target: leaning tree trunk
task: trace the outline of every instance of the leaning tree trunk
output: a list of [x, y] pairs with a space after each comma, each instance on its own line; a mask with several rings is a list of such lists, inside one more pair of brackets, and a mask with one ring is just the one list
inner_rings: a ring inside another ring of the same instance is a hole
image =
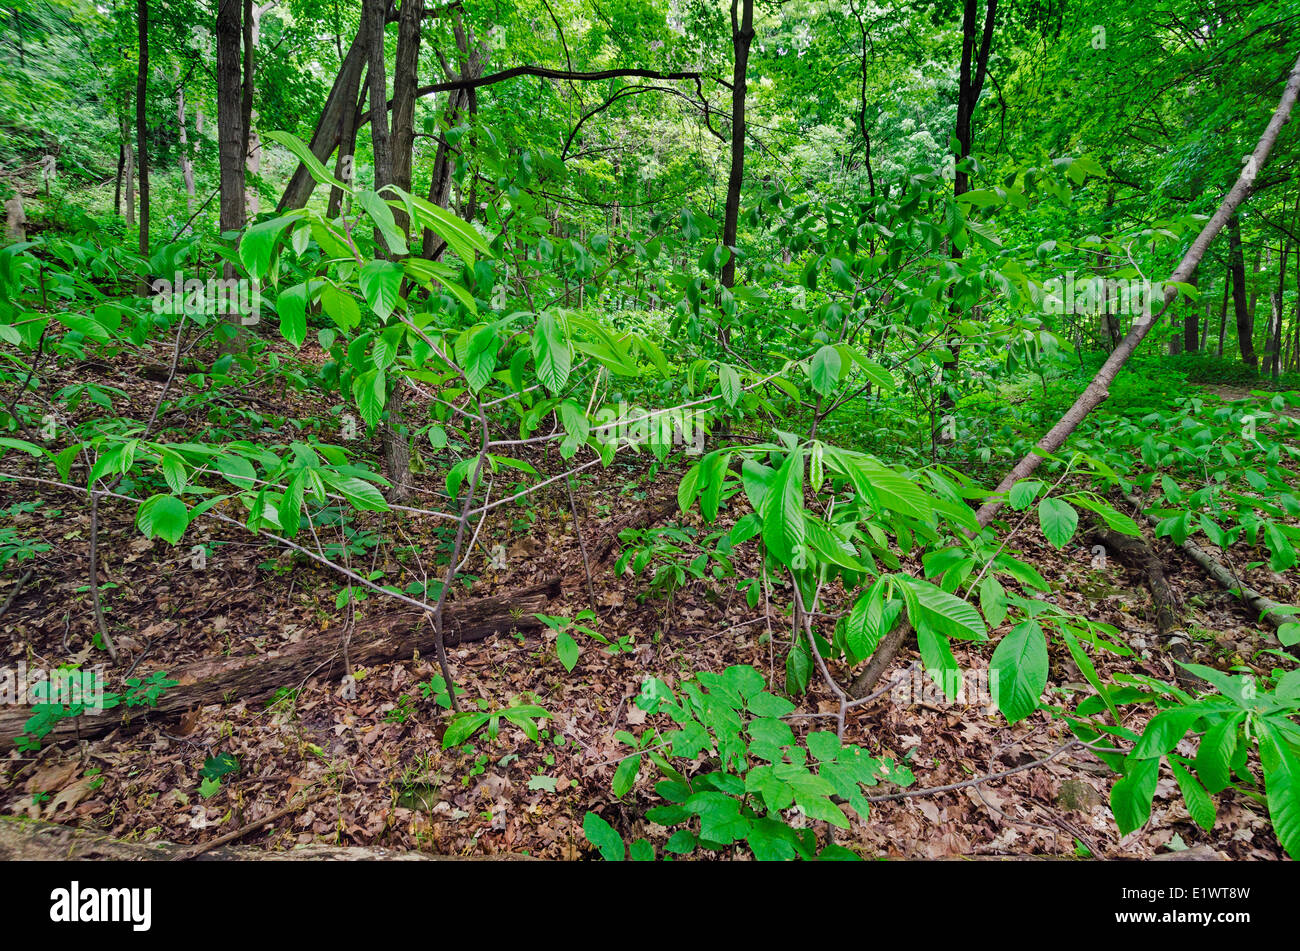
[[[1299, 57], [1293, 66], [1279, 103], [1242, 172], [1218, 209], [1194, 240], [1168, 281], [1163, 306], [1157, 315], [1135, 318], [1128, 334], [1067, 412], [1022, 460], [1011, 470], [975, 515], [981, 527], [988, 527], [1005, 502], [1006, 494], [1016, 483], [1032, 474], [1046, 457], [1053, 456], [1086, 416], [1109, 395], [1109, 387], [1116, 375], [1177, 296], [1177, 283], [1186, 283], [1195, 272], [1211, 241], [1229, 222], [1252, 189], [1258, 171], [1263, 169], [1284, 124], [1288, 121], [1300, 89], [1300, 61]], [[852, 684], [851, 693], [860, 697], [871, 688], [891, 663], [908, 631], [907, 621], [895, 625], [879, 644], [867, 667]]]
[[[342, 62], [309, 145], [314, 156], [324, 164], [340, 143], [344, 122], [344, 111], [356, 107], [356, 96], [348, 93], [348, 89], [356, 89], [365, 65], [367, 50], [365, 22], [364, 18]], [[317, 183], [305, 166], [299, 163], [277, 206], [278, 212], [305, 207]]]
[[[414, 116], [416, 99], [421, 28], [424, 11], [424, 0], [403, 0], [399, 16], [392, 104], [391, 159], [391, 183], [408, 192], [411, 188], [414, 136]], [[395, 209], [394, 216], [398, 228], [405, 232], [409, 225], [405, 210]]]

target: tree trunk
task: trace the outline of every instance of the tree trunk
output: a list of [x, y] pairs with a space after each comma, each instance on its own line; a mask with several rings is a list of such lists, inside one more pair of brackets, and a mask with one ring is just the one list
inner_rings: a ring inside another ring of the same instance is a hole
[[195, 212], [194, 206], [196, 189], [192, 157], [189, 150], [186, 124], [185, 95], [183, 84], [178, 84], [177, 95], [177, 117], [179, 132], [179, 143], [180, 163], [187, 196], [187, 215], [192, 218]]
[[[364, 108], [367, 98], [367, 83], [361, 82], [361, 70], [348, 69], [342, 76], [346, 84], [341, 92], [343, 104], [341, 115], [342, 124], [335, 167], [335, 177], [344, 184], [353, 185], [355, 181], [355, 159], [358, 116]], [[343, 201], [344, 191], [336, 186], [331, 186], [327, 207], [327, 217], [334, 219], [344, 210]], [[348, 106], [349, 101], [355, 103], [355, 109]], [[351, 211], [350, 198], [346, 211]]]
[[1247, 306], [1245, 268], [1238, 217], [1234, 215], [1229, 220], [1227, 226], [1229, 238], [1230, 263], [1232, 290], [1240, 352], [1243, 362], [1253, 370], [1258, 371], [1258, 360], [1253, 347], [1253, 321]]
[[[978, 17], [978, 0], [964, 0], [962, 48], [955, 136], [958, 141], [958, 150], [954, 157], [954, 199], [969, 191], [969, 178], [961, 163], [971, 155], [973, 133], [972, 128], [974, 112], [981, 94], [991, 47], [998, 0], [987, 0], [984, 22], [981, 30]], [[960, 340], [951, 335], [945, 342], [952, 356], [941, 364], [941, 380], [954, 381], [960, 358]], [[940, 396], [940, 407], [951, 410], [956, 401], [945, 389]], [[950, 255], [954, 260], [962, 258], [962, 252], [954, 244]]]
[[[341, 141], [344, 110], [351, 110], [356, 104], [356, 95], [348, 95], [348, 89], [357, 87], [365, 65], [367, 51], [365, 22], [364, 18], [343, 60], [309, 145], [316, 158], [324, 164]], [[277, 206], [278, 212], [305, 207], [317, 183], [303, 164], [299, 163]]]
[[1218, 358], [1223, 358], [1226, 329], [1226, 319], [1229, 297], [1233, 283], [1230, 264], [1224, 275], [1223, 297], [1221, 304], [1219, 333], [1218, 334], [1217, 354]]
[[731, 251], [722, 269], [720, 282], [724, 288], [734, 287], [739, 207], [744, 174], [746, 122], [747, 67], [750, 47], [754, 36], [753, 17], [754, 7], [753, 0], [732, 0], [731, 7], [732, 34], [734, 55], [732, 89], [732, 117], [730, 151], [730, 164], [724, 218], [723, 244]]
[[[219, 225], [222, 232], [237, 232], [245, 225], [245, 139], [242, 124], [241, 63], [241, 0], [219, 0], [216, 36], [218, 154], [220, 174], [219, 185]], [[221, 351], [227, 353], [242, 352], [246, 345], [241, 316], [236, 313], [226, 316], [234, 330], [234, 336], [221, 342]], [[234, 277], [233, 265], [225, 263], [222, 276], [229, 281]]]
[[[398, 21], [398, 37], [395, 59], [392, 110], [391, 157], [391, 183], [408, 192], [411, 188], [415, 109], [422, 19], [424, 14], [424, 0], [403, 0]], [[405, 210], [394, 209], [394, 217], [398, 228], [405, 232], [409, 226]]]
[[138, 42], [138, 60], [136, 97], [137, 148], [138, 152], [140, 184], [140, 216], [139, 249], [142, 256], [148, 257], [149, 250], [150, 200], [147, 112], [148, 48], [149, 17], [148, 10], [148, 0], [137, 0]]
[[[366, 59], [369, 70], [369, 96], [371, 104], [371, 134], [374, 165], [374, 190], [378, 191], [393, 181], [393, 162], [387, 104], [387, 71], [385, 57], [385, 18], [388, 0], [363, 0], [362, 16], [366, 34]], [[377, 238], [380, 248], [383, 241]]]
[[135, 163], [134, 159], [135, 151], [130, 139], [130, 125], [128, 120], [123, 120], [123, 146], [125, 154], [125, 163], [124, 176], [126, 185], [125, 190], [125, 223], [128, 229], [135, 227]]

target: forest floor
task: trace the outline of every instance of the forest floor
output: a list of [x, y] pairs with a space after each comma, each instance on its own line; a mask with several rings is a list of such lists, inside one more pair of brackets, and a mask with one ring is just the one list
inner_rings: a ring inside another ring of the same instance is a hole
[[[202, 843], [284, 808], [301, 794], [305, 804], [243, 839], [275, 850], [307, 843], [380, 846], [463, 855], [514, 853], [569, 860], [594, 854], [580, 827], [588, 809], [601, 814], [628, 839], [644, 835], [660, 846], [668, 834], [643, 818], [653, 800], [647, 772], [621, 801], [609, 791], [614, 769], [629, 750], [614, 737], [619, 729], [637, 732], [647, 717], [630, 702], [648, 674], [675, 685], [693, 672], [749, 663], [781, 687], [789, 605], [780, 586], [769, 610], [748, 608], [733, 579], [689, 582], [669, 600], [646, 596], [647, 576], [615, 577], [612, 558], [594, 568], [592, 581], [601, 634], [631, 637], [632, 651], [613, 656], [589, 639], [573, 672], [560, 665], [551, 631], [495, 637], [452, 649], [450, 659], [467, 701], [485, 698], [497, 707], [528, 694], [553, 715], [537, 743], [506, 723], [497, 739], [441, 749], [445, 715], [416, 686], [438, 672], [433, 657], [412, 657], [359, 672], [355, 699], [342, 699], [337, 668], [280, 687], [278, 700], [206, 705], [176, 720], [156, 720], [85, 743], [48, 742], [36, 753], [0, 753], [0, 811], [91, 829], [124, 840]], [[374, 593], [351, 611], [334, 607], [340, 576], [222, 522], [196, 521], [178, 548], [139, 536], [131, 504], [107, 500], [101, 507], [100, 550], [108, 619], [123, 657], [106, 671], [112, 685], [134, 664], [136, 676], [205, 658], [270, 652], [346, 622], [355, 639], [386, 609]], [[1150, 823], [1121, 840], [1107, 806], [1112, 774], [1090, 754], [1077, 750], [1010, 777], [945, 793], [881, 803], [834, 839], [865, 857], [920, 858], [1015, 855], [1148, 857], [1197, 846], [1233, 859], [1282, 858], [1262, 803], [1230, 791], [1219, 797], [1218, 823], [1210, 834], [1192, 823], [1173, 779], [1162, 774]], [[908, 764], [919, 788], [957, 783], [1041, 759], [1071, 738], [1064, 723], [1042, 710], [1012, 727], [990, 706], [942, 700], [902, 703], [887, 694], [849, 716], [844, 740]], [[40, 666], [101, 663], [87, 587], [89, 515], [83, 496], [0, 482], [0, 507], [24, 503], [13, 523], [52, 546], [0, 622], [2, 656]], [[558, 572], [564, 588], [545, 613], [572, 617], [589, 606], [582, 551], [562, 482], [522, 506], [501, 506], [487, 521], [465, 570], [478, 578], [456, 600], [512, 591]], [[1036, 536], [1010, 542], [1053, 586], [1049, 598], [1068, 610], [1116, 626], [1134, 649], [1133, 657], [1099, 656], [1102, 676], [1139, 672], [1172, 681], [1175, 665], [1154, 645], [1151, 600], [1143, 578], [1110, 559], [1100, 568], [1082, 538], [1058, 552]], [[1254, 618], [1163, 539], [1154, 543], [1183, 603], [1197, 661], [1215, 665], [1249, 663], [1262, 645]], [[609, 469], [589, 469], [576, 496], [586, 544], [613, 520], [675, 498], [678, 472], [652, 472], [648, 454], [621, 454]], [[48, 373], [45, 386], [92, 377], [129, 394], [121, 413], [145, 419], [163, 384], [124, 365], [84, 364]], [[421, 516], [368, 512], [359, 527], [426, 552], [446, 549], [445, 531]], [[307, 420], [320, 411], [303, 394], [279, 393], [273, 398], [218, 394], [230, 407], [254, 407], [285, 442], [298, 435], [273, 417]], [[352, 559], [387, 569], [385, 581], [422, 577], [419, 560], [400, 561], [388, 543], [366, 548], [364, 537]], [[1090, 692], [1068, 654], [1054, 645], [1048, 703]], [[1264, 568], [1247, 573], [1249, 584], [1283, 602], [1295, 600], [1295, 583]], [[239, 767], [204, 797], [199, 769], [223, 752], [237, 757]], [[816, 677], [800, 709], [827, 714], [837, 706]], [[986, 668], [988, 651], [953, 643], [962, 669]], [[419, 497], [434, 508], [441, 477], [425, 471]], [[205, 567], [193, 567], [189, 547], [212, 545]], [[736, 567], [742, 577], [760, 570], [752, 553]], [[505, 549], [505, 568], [490, 568], [491, 549]], [[11, 570], [0, 587], [1, 604], [15, 587]], [[892, 677], [913, 659], [905, 650]]]

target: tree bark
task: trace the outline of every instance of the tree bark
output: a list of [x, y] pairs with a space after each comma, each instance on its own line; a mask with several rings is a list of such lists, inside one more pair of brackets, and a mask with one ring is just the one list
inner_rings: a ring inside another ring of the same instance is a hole
[[753, 0], [732, 0], [731, 7], [732, 36], [734, 53], [732, 87], [732, 117], [730, 151], [730, 166], [724, 214], [723, 244], [729, 251], [728, 259], [723, 266], [720, 278], [721, 286], [728, 288], [734, 287], [739, 208], [744, 175], [746, 120], [747, 68], [750, 48], [754, 35], [753, 19], [754, 7]]
[[195, 187], [195, 181], [192, 157], [189, 150], [186, 120], [184, 85], [178, 74], [177, 101], [177, 117], [179, 133], [178, 137], [181, 169], [186, 190], [187, 213], [191, 219], [194, 215]]
[[371, 103], [371, 135], [374, 165], [374, 190], [378, 191], [393, 182], [393, 163], [387, 103], [387, 71], [385, 55], [385, 25], [387, 0], [363, 0], [362, 16], [366, 34], [366, 59], [369, 70], [369, 95]]
[[[219, 227], [222, 232], [236, 232], [243, 228], [245, 221], [245, 135], [242, 125], [241, 0], [218, 0], [216, 40], [219, 182]], [[220, 350], [225, 353], [241, 352], [247, 344], [240, 314], [229, 314], [226, 319], [233, 329], [233, 336], [220, 342]], [[228, 280], [234, 277], [234, 266], [227, 262], [223, 268], [223, 277]]]
[[[358, 87], [366, 60], [366, 27], [364, 19], [342, 62], [308, 147], [317, 159], [325, 163], [341, 141], [345, 110], [351, 110], [357, 105], [357, 96], [349, 91]], [[299, 163], [277, 206], [277, 213], [305, 207], [317, 183], [303, 164]]]
[[[391, 156], [391, 183], [408, 192], [411, 188], [415, 109], [422, 19], [424, 14], [424, 0], [403, 0], [398, 21], [398, 38], [395, 58], [392, 109]], [[404, 232], [408, 231], [409, 224], [405, 210], [395, 209], [394, 216], [397, 226]]]
[[1234, 214], [1227, 223], [1229, 239], [1231, 283], [1240, 354], [1244, 363], [1253, 370], [1258, 370], [1258, 360], [1253, 347], [1253, 320], [1247, 304], [1245, 270], [1239, 219]]
[[[978, 17], [978, 0], [964, 0], [962, 36], [962, 53], [959, 79], [958, 102], [955, 136], [958, 141], [958, 149], [954, 157], [954, 199], [969, 191], [969, 178], [961, 163], [972, 153], [973, 118], [985, 78], [996, 18], [997, 0], [987, 0], [984, 22], [981, 30]], [[949, 335], [946, 344], [952, 359], [943, 361], [941, 368], [941, 380], [952, 381], [960, 361], [960, 339]], [[945, 390], [940, 396], [940, 407], [951, 410], [956, 400]], [[953, 244], [950, 257], [955, 260], [962, 258], [962, 251]]]
[[149, 51], [148, 46], [149, 24], [148, 0], [137, 0], [138, 52], [138, 62], [136, 92], [137, 149], [139, 154], [140, 198], [139, 252], [147, 259], [149, 252], [150, 200], [147, 112], [147, 92]]

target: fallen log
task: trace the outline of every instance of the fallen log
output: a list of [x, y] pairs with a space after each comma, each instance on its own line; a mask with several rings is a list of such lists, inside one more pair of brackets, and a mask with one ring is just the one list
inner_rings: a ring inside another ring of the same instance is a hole
[[[299, 685], [314, 676], [340, 679], [344, 671], [343, 649], [344, 631], [337, 627], [266, 654], [206, 659], [168, 672], [168, 677], [180, 683], [162, 694], [156, 707], [115, 708], [99, 715], [85, 715], [62, 722], [45, 740], [98, 738], [121, 726], [172, 718], [200, 706], [268, 697], [281, 687]], [[500, 595], [447, 604], [445, 633], [448, 646], [480, 641], [498, 632], [538, 630], [543, 626], [533, 614], [544, 611], [549, 601], [560, 594], [560, 579], [554, 576], [537, 585]], [[411, 609], [397, 609], [363, 620], [364, 640], [354, 635], [348, 646], [348, 657], [354, 665], [369, 666], [434, 651], [434, 629], [427, 613]], [[10, 748], [32, 714], [26, 706], [0, 711], [0, 751]]]
[[[1213, 556], [1187, 538], [1179, 547], [1227, 591], [1237, 597], [1258, 615], [1259, 619], [1276, 630], [1284, 624], [1300, 622], [1300, 608], [1279, 603], [1270, 599], [1246, 585]], [[1153, 516], [1144, 512], [1142, 502], [1134, 496], [1126, 494], [1125, 499], [1152, 524], [1158, 524], [1159, 520]], [[1294, 653], [1297, 647], [1293, 645], [1291, 649]]]
[[593, 544], [592, 559], [594, 564], [602, 564], [610, 560], [618, 550], [621, 543], [617, 535], [623, 531], [630, 529], [639, 529], [653, 526], [668, 518], [677, 508], [677, 500], [674, 494], [655, 500], [648, 500], [646, 504], [632, 511], [611, 519], [601, 527]]
[[[1160, 559], [1144, 536], [1131, 536], [1112, 531], [1101, 524], [1094, 524], [1089, 537], [1111, 551], [1116, 558], [1128, 567], [1142, 574], [1152, 598], [1157, 642], [1180, 664], [1193, 663], [1190, 639], [1183, 625], [1178, 599], [1170, 586]], [[1175, 668], [1175, 678], [1184, 686], [1193, 686], [1200, 680], [1180, 666]]]

